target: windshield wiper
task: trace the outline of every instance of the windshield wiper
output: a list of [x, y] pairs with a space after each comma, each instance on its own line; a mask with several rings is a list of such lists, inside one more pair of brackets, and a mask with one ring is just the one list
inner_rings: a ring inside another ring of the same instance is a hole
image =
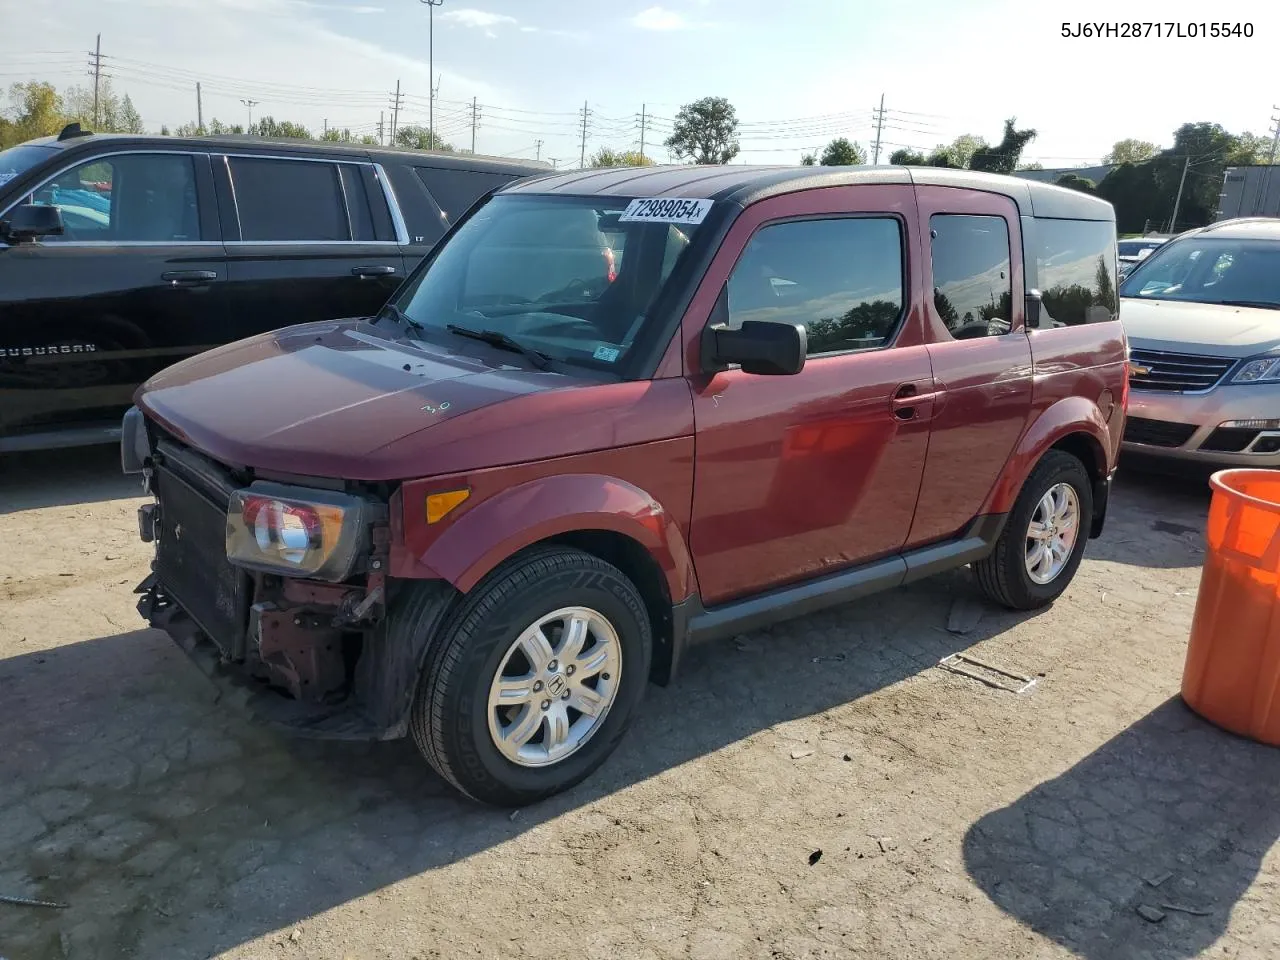
[[387, 316], [399, 322], [413, 330], [419, 331], [425, 328], [423, 323], [411, 317], [400, 308], [393, 303], [386, 303], [376, 316], [375, 320]]
[[516, 340], [507, 334], [502, 332], [488, 329], [478, 330], [455, 324], [448, 324], [446, 328], [449, 332], [481, 341], [494, 346], [522, 354], [539, 369], [545, 370], [549, 367], [551, 358], [546, 354]]
[[1251, 307], [1269, 309], [1280, 309], [1280, 303], [1248, 300], [1224, 300], [1219, 303], [1226, 305], [1245, 307]]

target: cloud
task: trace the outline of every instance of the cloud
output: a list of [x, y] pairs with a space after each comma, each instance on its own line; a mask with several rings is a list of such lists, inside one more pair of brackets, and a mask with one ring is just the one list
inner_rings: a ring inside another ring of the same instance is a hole
[[632, 24], [641, 29], [659, 31], [668, 31], [686, 29], [693, 25], [680, 13], [666, 9], [660, 6], [653, 6], [638, 13], [631, 20]]
[[509, 16], [471, 8], [464, 8], [443, 13], [443, 19], [456, 23], [465, 27], [489, 30], [498, 25], [513, 25], [517, 23], [516, 18]]

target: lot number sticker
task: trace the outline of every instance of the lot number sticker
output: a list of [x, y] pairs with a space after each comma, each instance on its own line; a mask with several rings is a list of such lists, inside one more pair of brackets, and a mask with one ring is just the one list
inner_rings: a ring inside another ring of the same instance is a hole
[[699, 224], [705, 219], [712, 206], [712, 201], [707, 199], [661, 198], [633, 199], [619, 218], [620, 222], [643, 222], [693, 224]]

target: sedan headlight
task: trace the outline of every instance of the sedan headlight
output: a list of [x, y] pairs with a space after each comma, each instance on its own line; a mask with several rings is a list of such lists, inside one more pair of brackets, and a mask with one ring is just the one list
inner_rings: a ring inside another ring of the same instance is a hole
[[1232, 377], [1230, 382], [1239, 384], [1246, 383], [1271, 382], [1280, 381], [1280, 356], [1273, 356], [1269, 355], [1247, 360]]
[[338, 582], [350, 576], [360, 551], [367, 546], [369, 526], [376, 506], [358, 497], [332, 491], [305, 489], [261, 481], [232, 493], [228, 507], [226, 549], [228, 559], [238, 566], [265, 572], [286, 574]]

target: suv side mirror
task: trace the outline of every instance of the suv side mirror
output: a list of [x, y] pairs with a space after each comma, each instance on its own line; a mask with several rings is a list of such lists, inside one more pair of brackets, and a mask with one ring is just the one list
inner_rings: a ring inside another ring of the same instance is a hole
[[803, 326], [769, 321], [746, 321], [737, 330], [729, 329], [728, 290], [727, 283], [721, 290], [701, 339], [700, 365], [704, 373], [722, 372], [730, 364], [738, 364], [744, 372], [757, 375], [791, 375], [803, 370], [807, 353], [807, 332]]
[[1027, 291], [1025, 297], [1025, 317], [1024, 326], [1028, 329], [1035, 329], [1040, 327], [1042, 320], [1043, 297], [1041, 291], [1033, 289]]
[[714, 325], [708, 328], [708, 334], [704, 339], [704, 369], [718, 370], [729, 364], [738, 364], [745, 373], [761, 375], [791, 375], [799, 373], [804, 367], [807, 350], [807, 335], [804, 326], [768, 321], [745, 321], [740, 329], [732, 330], [722, 325]]
[[24, 204], [10, 211], [9, 218], [0, 225], [5, 237], [14, 243], [29, 242], [41, 237], [64, 235], [65, 227], [61, 210], [55, 206], [32, 204]]

